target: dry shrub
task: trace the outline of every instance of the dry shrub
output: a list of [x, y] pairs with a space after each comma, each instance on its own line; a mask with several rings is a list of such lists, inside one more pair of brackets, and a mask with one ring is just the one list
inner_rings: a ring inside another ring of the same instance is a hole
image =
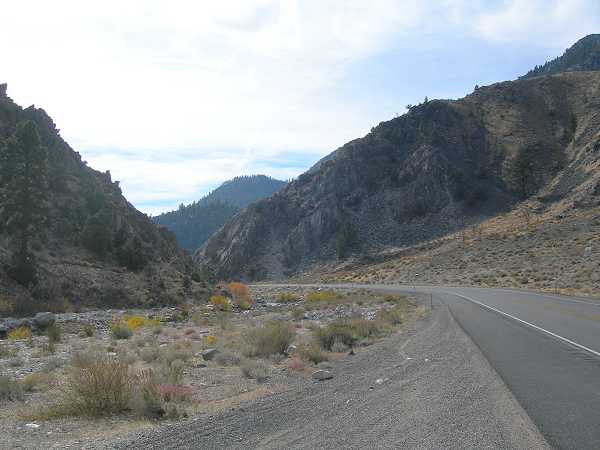
[[340, 295], [332, 291], [310, 291], [307, 296], [307, 301], [312, 302], [329, 302], [334, 301], [340, 299]]
[[231, 282], [223, 286], [231, 295], [235, 304], [241, 309], [250, 309], [254, 305], [254, 301], [252, 297], [248, 286], [243, 283], [239, 282]]
[[119, 413], [126, 410], [131, 397], [135, 379], [131, 372], [128, 364], [124, 360], [97, 353], [79, 361], [80, 366], [73, 366], [68, 373], [64, 383], [59, 388], [56, 402], [43, 409], [40, 415], [47, 418], [69, 416], [85, 416], [96, 417]]
[[248, 356], [268, 357], [274, 354], [284, 354], [287, 348], [292, 342], [296, 333], [295, 329], [288, 323], [281, 321], [270, 321], [260, 327], [248, 331], [245, 335], [246, 342], [250, 345], [248, 352]]
[[261, 360], [244, 360], [240, 366], [242, 373], [246, 378], [253, 379], [260, 383], [266, 381], [269, 375], [269, 367], [267, 363]]
[[288, 367], [292, 370], [298, 371], [302, 371], [306, 367], [304, 361], [299, 357], [293, 357], [289, 362]]
[[291, 292], [281, 292], [277, 297], [277, 301], [281, 303], [296, 302], [300, 301], [300, 297], [298, 294]]
[[37, 390], [42, 390], [47, 388], [53, 383], [54, 379], [51, 375], [43, 372], [37, 372], [26, 376], [21, 382], [22, 387], [25, 392], [31, 392]]
[[212, 296], [210, 299], [210, 303], [216, 308], [221, 311], [231, 311], [232, 307], [230, 301], [226, 298], [222, 296]]
[[129, 339], [133, 334], [131, 330], [125, 322], [121, 321], [111, 323], [110, 332], [111, 336], [115, 339]]
[[8, 333], [8, 338], [11, 340], [28, 340], [32, 338], [32, 333], [29, 327], [23, 326], [21, 326], [13, 330]]
[[316, 336], [322, 348], [331, 351], [333, 346], [336, 342], [345, 344], [347, 346], [351, 347], [355, 345], [357, 341], [382, 333], [381, 325], [376, 322], [363, 319], [343, 319], [331, 323], [325, 327], [316, 331]]
[[0, 401], [17, 401], [23, 399], [23, 390], [22, 386], [18, 381], [11, 377], [6, 375], [0, 375]]
[[301, 360], [307, 361], [311, 362], [315, 364], [319, 364], [320, 362], [327, 361], [328, 357], [322, 349], [318, 342], [313, 342], [313, 343], [300, 346], [298, 350]]
[[156, 327], [160, 326], [160, 321], [157, 319], [152, 319], [142, 316], [129, 316], [125, 315], [123, 319], [124, 324], [132, 331], [136, 330], [143, 327]]

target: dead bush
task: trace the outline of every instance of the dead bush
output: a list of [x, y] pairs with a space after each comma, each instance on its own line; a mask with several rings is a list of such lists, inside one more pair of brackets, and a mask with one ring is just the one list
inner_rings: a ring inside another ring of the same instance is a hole
[[249, 345], [248, 356], [268, 357], [274, 354], [284, 354], [286, 349], [292, 342], [295, 336], [295, 329], [288, 323], [281, 321], [270, 321], [260, 327], [251, 330], [245, 334], [246, 341]]

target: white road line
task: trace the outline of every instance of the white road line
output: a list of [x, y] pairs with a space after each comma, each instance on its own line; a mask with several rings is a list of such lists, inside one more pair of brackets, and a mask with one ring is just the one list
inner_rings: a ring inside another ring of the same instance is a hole
[[580, 349], [588, 352], [600, 358], [600, 353], [557, 334], [512, 315], [468, 297], [457, 293], [447, 292], [467, 300], [480, 306], [495, 312], [519, 322], [551, 336]]

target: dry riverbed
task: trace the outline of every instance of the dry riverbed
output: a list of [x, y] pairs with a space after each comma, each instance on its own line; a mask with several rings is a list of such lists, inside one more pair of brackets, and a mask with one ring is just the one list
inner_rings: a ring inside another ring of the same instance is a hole
[[[187, 304], [177, 308], [123, 311], [114, 310], [55, 315], [55, 324], [48, 329], [35, 331], [30, 335], [23, 329], [0, 341], [0, 448], [98, 448], [121, 435], [153, 428], [162, 423], [175, 423], [200, 414], [223, 412], [288, 389], [293, 384], [335, 376], [334, 366], [349, 354], [369, 351], [369, 346], [395, 333], [425, 311], [411, 298], [362, 290], [337, 289], [333, 291], [302, 287], [277, 287], [257, 286], [241, 302], [224, 289], [212, 304]], [[107, 390], [120, 390], [123, 398], [106, 395]], [[95, 396], [93, 403], [82, 399]], [[101, 408], [113, 408], [108, 415]]]

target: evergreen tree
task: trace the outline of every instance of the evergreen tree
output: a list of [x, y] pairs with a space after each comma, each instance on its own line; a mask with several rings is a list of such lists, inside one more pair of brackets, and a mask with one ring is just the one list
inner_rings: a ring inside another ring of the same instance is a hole
[[14, 134], [5, 143], [4, 147], [0, 151], [0, 223], [4, 229], [16, 237], [17, 249], [13, 260], [12, 274], [15, 279], [24, 285], [28, 285], [35, 280], [35, 264], [33, 256], [29, 250], [31, 238], [36, 234], [41, 234], [44, 230], [47, 219], [47, 203], [48, 199], [47, 182], [47, 150], [41, 143], [36, 124], [32, 121], [28, 120], [18, 123]]

